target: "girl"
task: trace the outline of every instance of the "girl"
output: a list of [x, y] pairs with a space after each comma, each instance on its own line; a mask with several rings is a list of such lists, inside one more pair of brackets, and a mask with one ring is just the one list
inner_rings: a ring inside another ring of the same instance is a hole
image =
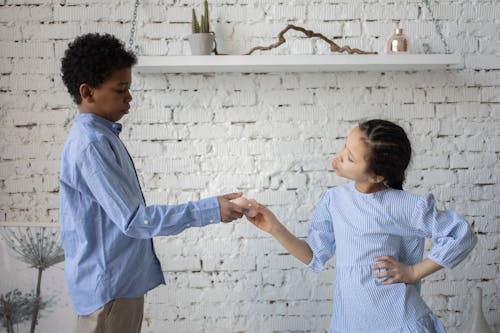
[[[416, 195], [403, 191], [402, 186], [411, 155], [411, 146], [406, 134], [401, 127], [391, 122], [382, 120], [370, 120], [360, 124], [351, 131], [343, 148], [334, 159], [332, 165], [337, 174], [353, 181], [347, 184], [330, 189], [323, 195], [314, 212], [307, 239], [303, 241], [291, 234], [265, 206], [257, 205], [258, 216], [247, 217], [253, 224], [272, 235], [293, 255], [315, 272], [321, 271], [328, 260], [336, 253], [336, 278], [333, 316], [328, 332], [345, 333], [394, 333], [398, 332], [417, 333], [446, 332], [442, 323], [431, 311], [420, 296], [420, 280], [443, 267], [452, 268], [465, 258], [478, 241], [466, 221], [454, 211], [438, 211], [432, 194]], [[426, 259], [422, 260], [425, 238], [432, 238], [434, 245]]]

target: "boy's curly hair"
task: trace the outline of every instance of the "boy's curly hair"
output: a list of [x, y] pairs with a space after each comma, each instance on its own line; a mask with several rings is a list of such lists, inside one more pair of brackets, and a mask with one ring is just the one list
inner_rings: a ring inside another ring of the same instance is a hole
[[86, 83], [92, 87], [98, 87], [111, 76], [113, 70], [120, 69], [129, 68], [136, 64], [137, 59], [134, 53], [126, 50], [124, 44], [113, 35], [107, 34], [90, 33], [77, 37], [74, 41], [69, 44], [61, 61], [61, 65], [62, 79], [74, 101], [79, 105], [82, 101], [80, 95], [79, 88], [82, 83]]

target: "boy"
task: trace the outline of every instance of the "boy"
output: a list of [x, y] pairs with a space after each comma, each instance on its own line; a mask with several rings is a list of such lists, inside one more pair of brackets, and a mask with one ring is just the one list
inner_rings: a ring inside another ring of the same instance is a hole
[[76, 329], [77, 333], [98, 332], [140, 332], [143, 312], [144, 294], [164, 282], [161, 266], [154, 251], [152, 237], [178, 234], [188, 227], [199, 227], [220, 222], [229, 222], [242, 217], [243, 209], [229, 201], [242, 195], [230, 194], [179, 205], [158, 205], [146, 206], [133, 162], [119, 136], [122, 126], [116, 122], [129, 112], [131, 77], [131, 68], [136, 62], [136, 56], [125, 49], [123, 43], [111, 35], [87, 34], [77, 38], [70, 44], [62, 60], [62, 77], [64, 83], [79, 109], [63, 150], [60, 177], [60, 212], [61, 238], [65, 254], [65, 271], [73, 304], [78, 314]]

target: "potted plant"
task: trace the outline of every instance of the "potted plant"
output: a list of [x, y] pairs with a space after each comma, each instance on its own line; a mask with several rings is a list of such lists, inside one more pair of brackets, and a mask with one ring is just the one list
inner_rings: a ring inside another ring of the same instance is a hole
[[215, 49], [215, 36], [213, 32], [210, 32], [209, 16], [208, 5], [208, 1], [206, 0], [204, 2], [204, 15], [201, 16], [201, 25], [197, 18], [195, 8], [192, 9], [192, 34], [188, 36], [188, 40], [191, 48], [192, 55], [210, 55]]

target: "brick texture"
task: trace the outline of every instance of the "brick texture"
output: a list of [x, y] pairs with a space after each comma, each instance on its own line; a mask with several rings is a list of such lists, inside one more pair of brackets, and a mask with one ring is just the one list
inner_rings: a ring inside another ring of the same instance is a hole
[[[452, 333], [464, 332], [472, 315], [471, 288], [481, 286], [484, 292], [483, 306], [488, 323], [499, 332], [500, 318], [500, 84], [499, 1], [480, 0], [471, 5], [466, 2], [429, 1], [431, 12], [424, 1], [334, 1], [212, 0], [212, 23], [222, 53], [242, 54], [253, 46], [273, 43], [277, 33], [290, 22], [320, 32], [345, 45], [384, 52], [386, 40], [398, 24], [410, 35], [412, 52], [443, 53], [445, 48], [436, 28], [440, 29], [451, 51], [464, 56], [464, 69], [421, 72], [262, 73], [256, 74], [191, 74], [171, 75], [134, 73], [133, 106], [130, 115], [123, 119], [123, 139], [134, 158], [148, 204], [174, 204], [238, 190], [268, 205], [297, 236], [306, 236], [309, 217], [322, 192], [345, 181], [334, 176], [329, 163], [350, 129], [360, 120], [377, 116], [398, 122], [410, 133], [415, 153], [405, 188], [416, 193], [434, 192], [441, 207], [457, 210], [469, 220], [480, 240], [472, 255], [452, 271], [443, 270], [423, 280], [423, 297]], [[334, 259], [322, 274], [311, 273], [270, 238], [243, 219], [233, 223], [188, 230], [181, 235], [156, 239], [155, 244], [168, 283], [148, 293], [143, 332], [326, 332], [330, 321], [335, 274]], [[58, 177], [61, 148], [77, 110], [63, 87], [59, 72], [59, 61], [68, 42], [83, 32], [109, 32], [128, 42], [134, 1], [79, 1], [3, 0], [0, 4], [0, 222], [58, 222]], [[201, 9], [201, 1], [140, 1], [135, 43], [139, 55], [189, 55], [186, 37], [190, 32], [190, 7]], [[282, 54], [330, 53], [324, 44], [291, 31], [286, 44], [269, 53]], [[46, 332], [53, 332], [50, 323], [44, 325]]]

